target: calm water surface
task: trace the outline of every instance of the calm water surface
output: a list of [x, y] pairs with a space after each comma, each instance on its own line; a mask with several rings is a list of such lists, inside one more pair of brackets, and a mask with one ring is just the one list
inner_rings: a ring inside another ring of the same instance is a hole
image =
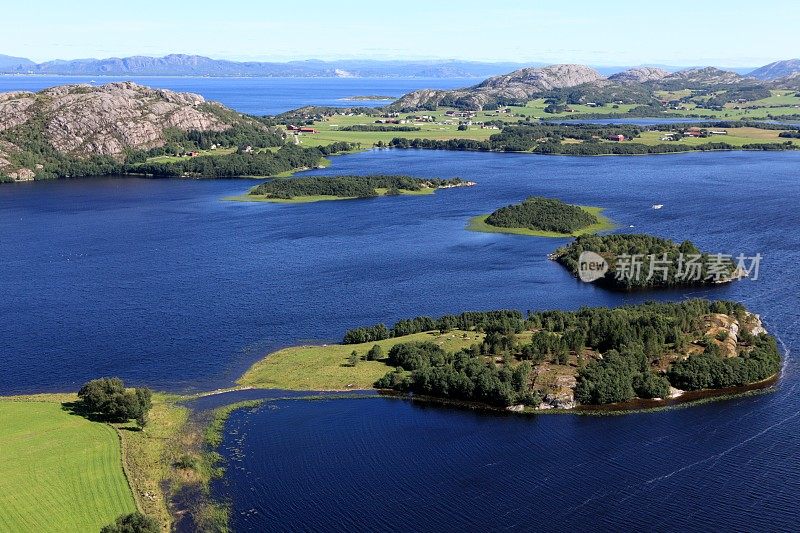
[[185, 391], [228, 385], [253, 361], [275, 348], [307, 341], [336, 341], [347, 327], [409, 316], [505, 307], [525, 310], [633, 303], [647, 296], [613, 294], [576, 282], [545, 255], [567, 241], [465, 232], [469, 218], [534, 194], [558, 197], [568, 202], [602, 206], [622, 228], [696, 242], [702, 249], [764, 255], [759, 282], [744, 281], [712, 292], [683, 291], [657, 295], [669, 300], [710, 295], [739, 300], [761, 315], [788, 355], [783, 377], [775, 393], [668, 412], [597, 418], [567, 416], [503, 417], [417, 405], [389, 399], [278, 402], [232, 416], [222, 449], [231, 466], [213, 493], [232, 502], [233, 525], [239, 530], [315, 530], [615, 529], [682, 530], [691, 529], [796, 530], [800, 490], [798, 374], [793, 351], [799, 344], [798, 251], [800, 153], [720, 153], [635, 157], [570, 158], [526, 155], [379, 150], [336, 158], [328, 173], [404, 172], [420, 176], [463, 177], [480, 185], [424, 196], [288, 205], [248, 204], [219, 201], [252, 185], [248, 180], [197, 181], [102, 178], [0, 186], [0, 352], [3, 356], [0, 394], [73, 389], [92, 376], [113, 375], [161, 389]]
[[118, 81], [132, 81], [149, 86], [177, 91], [198, 93], [211, 100], [218, 101], [241, 112], [258, 115], [276, 114], [308, 105], [343, 107], [352, 106], [377, 107], [387, 105], [388, 101], [367, 101], [351, 100], [355, 96], [388, 96], [399, 97], [418, 88], [449, 89], [473, 85], [482, 80], [472, 78], [235, 78], [175, 77], [136, 77], [38, 76], [0, 76], [0, 92], [24, 90], [35, 91], [58, 85], [78, 83], [90, 83], [96, 85]]

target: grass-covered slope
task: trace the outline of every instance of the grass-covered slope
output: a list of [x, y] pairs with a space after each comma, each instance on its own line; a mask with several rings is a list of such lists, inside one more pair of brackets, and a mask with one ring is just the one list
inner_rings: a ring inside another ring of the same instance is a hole
[[68, 532], [98, 531], [101, 527], [114, 521], [116, 516], [136, 511], [134, 499], [123, 472], [119, 437], [113, 428], [103, 423], [92, 422], [63, 410], [59, 402], [16, 401], [3, 399], [0, 403], [0, 450], [3, 459], [0, 463], [0, 531], [27, 532], [57, 531]]
[[[483, 334], [476, 332], [453, 331], [446, 334], [424, 332], [393, 338], [353, 344], [337, 344], [318, 346], [301, 346], [282, 349], [269, 355], [252, 366], [238, 381], [239, 385], [246, 386], [292, 390], [309, 390], [313, 391], [371, 389], [377, 380], [389, 370], [384, 360], [366, 360], [366, 354], [376, 343], [386, 353], [396, 344], [414, 341], [430, 341], [448, 350], [458, 350], [480, 340]], [[354, 350], [359, 360], [353, 366], [350, 359]]]

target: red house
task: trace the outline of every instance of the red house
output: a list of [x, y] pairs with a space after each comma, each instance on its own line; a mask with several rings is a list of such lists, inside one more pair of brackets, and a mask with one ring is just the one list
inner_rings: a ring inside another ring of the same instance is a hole
[[625, 140], [625, 136], [621, 134], [617, 134], [619, 135], [609, 135], [607, 139], [611, 141], [621, 142]]

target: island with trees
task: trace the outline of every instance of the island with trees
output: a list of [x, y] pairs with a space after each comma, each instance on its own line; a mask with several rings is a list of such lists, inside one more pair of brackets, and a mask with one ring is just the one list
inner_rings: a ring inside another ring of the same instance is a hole
[[602, 215], [603, 208], [571, 205], [557, 199], [531, 196], [520, 203], [500, 208], [490, 214], [473, 217], [467, 228], [474, 231], [507, 233], [543, 237], [569, 237], [613, 229], [614, 225], [610, 220]]
[[464, 181], [459, 178], [444, 179], [434, 178], [418, 178], [402, 175], [346, 175], [344, 176], [312, 176], [287, 179], [273, 179], [255, 187], [246, 195], [229, 198], [233, 200], [250, 201], [262, 201], [280, 203], [303, 203], [330, 200], [359, 199], [387, 196], [433, 194], [435, 190], [474, 186], [474, 182]]
[[581, 235], [549, 256], [577, 277], [579, 273], [582, 254], [592, 252], [605, 259], [608, 269], [605, 274], [592, 282], [605, 288], [625, 291], [725, 284], [747, 275], [734, 261], [730, 255], [703, 252], [690, 241], [684, 241], [679, 244], [667, 239], [644, 234], [613, 234], [609, 235]]
[[765, 331], [759, 318], [735, 302], [693, 299], [677, 303], [651, 303], [613, 308], [583, 308], [575, 312], [558, 311], [522, 312], [510, 310], [465, 313], [434, 318], [424, 316], [398, 321], [392, 328], [381, 324], [349, 330], [339, 345], [297, 347], [281, 350], [256, 363], [238, 382], [244, 386], [309, 390], [344, 390], [373, 387], [421, 396], [527, 411], [619, 404], [637, 399], [652, 407], [676, 402], [685, 391], [724, 391], [768, 380], [779, 372], [781, 359], [775, 339]]

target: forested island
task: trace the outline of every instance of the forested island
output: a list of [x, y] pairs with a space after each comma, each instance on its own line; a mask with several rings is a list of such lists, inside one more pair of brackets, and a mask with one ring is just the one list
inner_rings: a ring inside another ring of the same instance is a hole
[[677, 303], [651, 303], [613, 308], [586, 308], [573, 312], [560, 311], [522, 312], [510, 310], [465, 313], [434, 318], [423, 316], [400, 321], [390, 328], [382, 324], [348, 330], [341, 345], [309, 346], [280, 350], [257, 363], [239, 380], [239, 385], [308, 390], [366, 388], [370, 386], [419, 395], [524, 410], [533, 410], [611, 404], [637, 399], [652, 400], [651, 406], [662, 405], [686, 392], [744, 386], [770, 378], [779, 372], [781, 359], [775, 340], [763, 329], [760, 319], [736, 302], [693, 299]]
[[325, 200], [369, 198], [380, 196], [393, 196], [411, 194], [431, 194], [438, 189], [472, 186], [473, 182], [463, 181], [459, 178], [445, 179], [426, 179], [400, 175], [377, 175], [351, 176], [316, 176], [287, 179], [274, 179], [255, 187], [246, 196], [233, 198], [239, 200], [286, 202], [309, 202]]
[[679, 244], [670, 240], [644, 234], [613, 234], [609, 235], [585, 235], [577, 237], [573, 242], [557, 250], [550, 256], [577, 277], [579, 275], [581, 254], [585, 252], [592, 252], [604, 258], [608, 266], [608, 272], [593, 282], [606, 288], [625, 291], [632, 290], [671, 288], [685, 286], [717, 285], [739, 279], [743, 274], [729, 255], [705, 253], [688, 240]]
[[475, 231], [501, 232], [535, 236], [560, 237], [591, 233], [614, 227], [609, 220], [601, 215], [602, 208], [571, 205], [557, 199], [531, 196], [520, 203], [500, 208], [488, 215], [481, 215], [473, 218], [468, 228]]

